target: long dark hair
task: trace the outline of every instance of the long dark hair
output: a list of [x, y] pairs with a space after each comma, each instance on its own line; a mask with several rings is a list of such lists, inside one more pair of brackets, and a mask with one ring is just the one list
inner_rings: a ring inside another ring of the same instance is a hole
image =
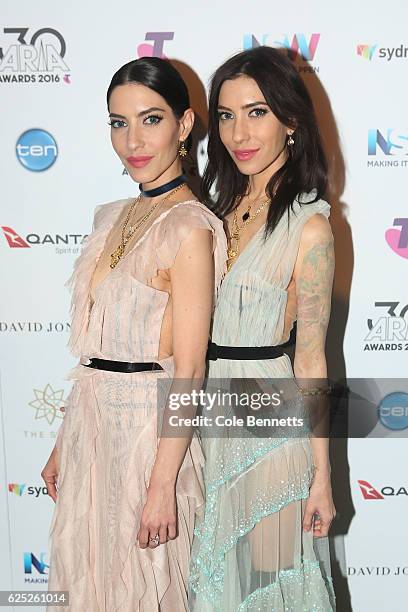
[[[307, 203], [315, 202], [324, 195], [327, 185], [327, 164], [323, 150], [312, 102], [308, 92], [296, 68], [282, 49], [261, 46], [235, 55], [218, 68], [212, 77], [209, 100], [209, 119], [208, 160], [201, 184], [202, 200], [221, 218], [230, 212], [247, 192], [249, 177], [240, 172], [220, 139], [219, 128], [218, 106], [221, 87], [224, 82], [245, 75], [255, 80], [272, 112], [282, 124], [295, 130], [293, 135], [294, 145], [287, 148], [288, 154], [286, 162], [271, 178], [267, 186], [267, 193], [271, 199], [267, 219], [265, 237], [271, 233], [285, 212], [302, 193], [314, 191]], [[210, 196], [214, 185], [218, 194], [215, 200]]]
[[[122, 66], [113, 76], [107, 91], [107, 105], [109, 111], [109, 102], [112, 91], [116, 86], [132, 83], [139, 83], [149, 88], [162, 96], [171, 109], [178, 120], [182, 117], [184, 113], [190, 106], [189, 94], [186, 84], [178, 71], [173, 67], [169, 61], [156, 57], [144, 57], [139, 59], [131, 61]], [[188, 151], [191, 146], [191, 135], [189, 135], [185, 144]]]

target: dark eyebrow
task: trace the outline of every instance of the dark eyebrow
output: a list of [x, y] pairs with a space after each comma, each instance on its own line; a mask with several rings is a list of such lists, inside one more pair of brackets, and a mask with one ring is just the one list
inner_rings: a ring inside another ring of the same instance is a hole
[[[144, 116], [154, 111], [165, 112], [167, 112], [163, 109], [158, 107], [152, 107], [148, 109], [140, 112], [139, 112], [137, 116], [140, 117]], [[114, 113], [109, 113], [109, 117], [115, 117], [123, 119], [126, 119], [126, 117], [122, 115]]]
[[[242, 109], [246, 109], [254, 107], [261, 105], [265, 105], [268, 106], [267, 102], [263, 101], [259, 101], [259, 102], [250, 103], [241, 107]], [[225, 110], [233, 112], [232, 111], [232, 110], [227, 107], [220, 105], [218, 105], [218, 109], [222, 109]]]

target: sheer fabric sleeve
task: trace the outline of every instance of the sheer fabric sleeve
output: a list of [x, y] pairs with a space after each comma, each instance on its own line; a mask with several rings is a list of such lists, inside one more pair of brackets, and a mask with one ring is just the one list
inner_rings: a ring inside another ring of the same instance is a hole
[[181, 244], [194, 229], [205, 229], [211, 231], [213, 238], [213, 244], [212, 248], [214, 257], [215, 287], [215, 297], [217, 296], [219, 287], [222, 279], [226, 271], [227, 247], [226, 238], [222, 222], [211, 211], [200, 204], [186, 203], [180, 205], [172, 211], [166, 218], [163, 224], [159, 243], [156, 248], [157, 269], [169, 269], [173, 265]]

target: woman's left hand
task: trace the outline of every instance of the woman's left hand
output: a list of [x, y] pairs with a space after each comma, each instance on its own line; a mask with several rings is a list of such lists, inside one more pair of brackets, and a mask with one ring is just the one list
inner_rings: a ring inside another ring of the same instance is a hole
[[336, 515], [335, 507], [333, 502], [331, 485], [329, 473], [321, 476], [317, 470], [309, 492], [309, 497], [306, 504], [303, 522], [303, 529], [309, 532], [313, 525], [313, 537], [323, 537], [327, 536], [332, 522]]
[[150, 483], [147, 495], [147, 500], [142, 513], [139, 531], [137, 537], [140, 548], [145, 549], [146, 547], [155, 548], [160, 544], [164, 543], [169, 539], [173, 539], [177, 536], [176, 521], [176, 503], [175, 488], [174, 484], [170, 485], [164, 484], [154, 484]]

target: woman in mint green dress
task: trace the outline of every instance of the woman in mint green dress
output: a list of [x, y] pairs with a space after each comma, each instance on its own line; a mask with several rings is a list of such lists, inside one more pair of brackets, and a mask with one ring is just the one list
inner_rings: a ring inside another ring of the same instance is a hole
[[[334, 265], [333, 238], [328, 220], [330, 207], [322, 198], [327, 187], [326, 165], [311, 99], [292, 62], [279, 50], [260, 46], [232, 57], [216, 71], [211, 84], [208, 163], [203, 179], [204, 200], [225, 220], [229, 241], [228, 269], [218, 294], [213, 324], [209, 368], [209, 388], [213, 379], [258, 379], [289, 379], [298, 384], [302, 410], [311, 396], [324, 399], [327, 388], [327, 372], [324, 348], [330, 309]], [[336, 610], [330, 570], [328, 531], [335, 514], [331, 488], [327, 437], [314, 434], [258, 437], [245, 430], [240, 438], [224, 428], [223, 436], [202, 438], [206, 461], [205, 470], [206, 504], [195, 530], [190, 581], [190, 609], [195, 612], [303, 612]], [[296, 320], [297, 328], [294, 367], [280, 346], [286, 343]], [[216, 191], [215, 201], [209, 196]]]

